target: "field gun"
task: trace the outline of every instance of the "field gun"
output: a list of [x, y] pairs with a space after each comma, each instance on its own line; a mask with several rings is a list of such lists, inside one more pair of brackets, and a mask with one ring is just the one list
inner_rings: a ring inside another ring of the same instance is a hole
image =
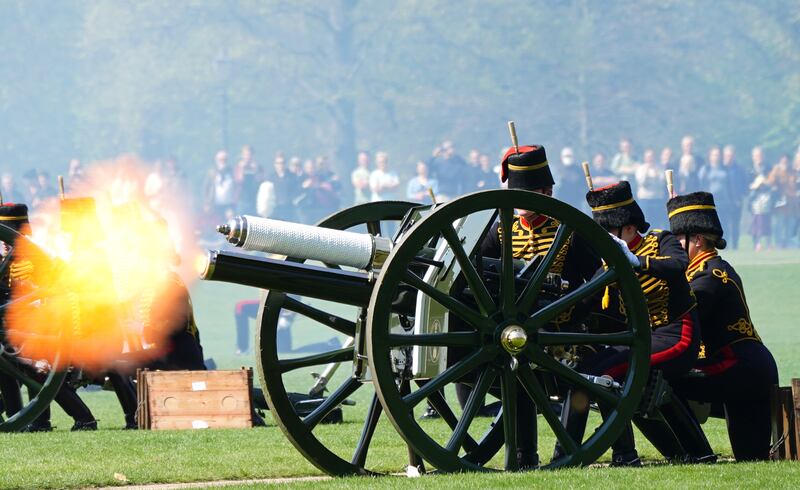
[[[494, 190], [470, 194], [443, 204], [426, 206], [395, 202], [371, 203], [344, 210], [320, 222], [317, 228], [241, 216], [219, 228], [234, 245], [252, 252], [211, 251], [203, 278], [268, 289], [258, 319], [257, 358], [260, 380], [276, 422], [299, 451], [324, 472], [335, 475], [371, 473], [387, 469], [367, 464], [367, 454], [383, 411], [409, 447], [410, 465], [420, 466], [423, 460], [440, 471], [517, 469], [515, 450], [519, 422], [517, 398], [527, 396], [565, 451], [542, 467], [552, 468], [590, 464], [603, 454], [634, 415], [648, 376], [649, 319], [639, 283], [628, 262], [606, 232], [580, 211], [547, 196], [516, 190]], [[533, 263], [514, 261], [511, 240], [503, 240], [501, 257], [482, 258], [479, 245], [497, 220], [503, 236], [510, 236], [515, 210], [523, 209], [554, 218], [558, 226], [548, 253]], [[291, 310], [314, 321], [321, 329], [353, 338], [352, 344], [314, 355], [284, 355], [277, 352], [276, 327], [281, 309]], [[555, 319], [615, 283], [625, 303], [627, 319], [618, 331], [596, 333], [579, 322], [569, 328], [552, 328]], [[375, 389], [352, 454], [335, 453], [318, 424], [324, 416], [358, 391]], [[628, 374], [619, 384], [577, 372], [565, 354], [574, 346], [631, 345]], [[567, 433], [556, 410], [565, 389], [580, 388], [609, 410], [588, 439], [574, 442]], [[606, 267], [587, 282], [569, 284], [550, 271], [560, 249], [577, 237], [585, 241]], [[348, 364], [326, 383], [334, 387], [325, 401], [309, 414], [297, 414], [286, 394], [296, 387], [300, 373]], [[499, 398], [503, 410], [493, 419], [480, 419], [477, 414], [487, 394]], [[458, 382], [473, 387], [462, 408], [455, 404], [451, 389]], [[442, 416], [438, 426], [418, 419], [427, 401]], [[258, 252], [286, 254], [286, 260], [257, 256]], [[504, 456], [499, 464], [491, 460], [503, 448]], [[303, 302], [289, 295], [300, 295], [312, 301]]]

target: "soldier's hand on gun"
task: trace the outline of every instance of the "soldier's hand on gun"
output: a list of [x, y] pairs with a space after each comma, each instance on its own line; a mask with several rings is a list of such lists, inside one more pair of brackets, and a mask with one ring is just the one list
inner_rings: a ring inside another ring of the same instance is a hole
[[636, 268], [640, 266], [640, 262], [638, 257], [629, 249], [627, 242], [618, 237], [611, 233], [608, 234], [618, 245], [625, 255], [628, 261], [633, 268]]

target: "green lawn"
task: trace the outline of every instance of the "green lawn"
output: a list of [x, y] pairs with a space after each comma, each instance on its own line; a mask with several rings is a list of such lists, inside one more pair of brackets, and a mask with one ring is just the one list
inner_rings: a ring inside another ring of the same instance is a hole
[[[57, 431], [41, 434], [0, 434], [0, 488], [63, 488], [119, 484], [113, 474], [123, 473], [131, 483], [194, 481], [317, 475], [321, 473], [297, 452], [274, 425], [261, 429], [146, 432], [122, 431], [123, 418], [113, 392], [86, 392], [82, 395], [100, 421], [101, 430], [93, 433], [68, 433], [72, 421], [58, 409], [53, 410]], [[796, 487], [800, 479], [800, 463], [718, 464], [714, 466], [662, 466], [654, 449], [639, 436], [639, 450], [651, 466], [640, 470], [593, 468], [522, 474], [450, 475], [421, 478], [413, 483], [419, 488], [446, 488], [458, 485], [465, 488], [495, 488], [534, 485], [566, 487], [649, 487], [658, 488], [693, 487]], [[757, 255], [742, 252], [723, 254], [732, 261], [743, 278], [755, 325], [777, 360], [783, 385], [800, 375], [800, 331], [794, 326], [800, 315], [797, 279], [800, 275], [800, 255], [795, 252], [770, 252]], [[218, 283], [198, 283], [193, 286], [194, 303], [207, 357], [213, 357], [221, 369], [255, 365], [252, 356], [235, 357], [234, 304], [240, 299], [258, 296], [255, 290]], [[366, 388], [355, 394], [357, 406], [345, 408], [346, 424], [321, 427], [319, 436], [335, 450], [343, 453], [352, 448], [361, 426], [370, 394]], [[369, 467], [395, 472], [401, 470], [407, 454], [400, 438], [386, 422], [381, 423], [370, 451]], [[404, 479], [389, 477], [377, 480], [364, 478], [298, 483], [297, 487], [348, 488], [367, 486], [398, 487], [410, 484]], [[723, 420], [710, 420], [704, 427], [714, 449], [725, 457], [732, 456]], [[295, 332], [296, 343], [328, 340], [312, 324], [298, 323]], [[307, 374], [299, 374], [297, 391], [307, 390], [312, 380]], [[552, 434], [542, 432], [541, 448], [552, 447]], [[430, 431], [435, 432], [442, 426], [433, 421]]]

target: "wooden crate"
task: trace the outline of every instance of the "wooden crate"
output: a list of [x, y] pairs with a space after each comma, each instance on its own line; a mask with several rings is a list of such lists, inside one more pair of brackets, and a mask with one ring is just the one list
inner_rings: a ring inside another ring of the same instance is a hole
[[239, 370], [225, 371], [157, 371], [139, 370], [137, 374], [138, 408], [137, 420], [139, 429], [154, 429], [248, 428], [252, 426], [252, 370], [244, 369]]
[[775, 387], [773, 391], [772, 403], [773, 409], [772, 431], [773, 435], [773, 446], [772, 459], [779, 460], [800, 460], [800, 379], [792, 379], [792, 387]]

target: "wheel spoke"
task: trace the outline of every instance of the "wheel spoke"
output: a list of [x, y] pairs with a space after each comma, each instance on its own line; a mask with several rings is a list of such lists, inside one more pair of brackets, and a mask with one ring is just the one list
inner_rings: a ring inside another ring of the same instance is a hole
[[479, 346], [480, 336], [477, 332], [446, 332], [444, 333], [416, 334], [388, 334], [387, 339], [387, 343], [389, 347], [408, 346]]
[[500, 282], [499, 301], [501, 310], [508, 316], [514, 315], [516, 294], [515, 289], [515, 276], [513, 264], [512, 228], [513, 216], [513, 209], [507, 208], [503, 208], [499, 210], [501, 234], [503, 238], [501, 246], [501, 273]]
[[358, 379], [351, 377], [309, 414], [303, 418], [303, 422], [310, 431], [330, 412], [337, 407], [349, 396], [353, 393], [362, 385]]
[[540, 367], [551, 372], [567, 384], [584, 389], [599, 400], [607, 404], [615, 406], [619, 401], [620, 397], [616, 394], [588, 380], [581, 374], [562, 364], [547, 354], [535, 348], [529, 347], [526, 352], [530, 359]]
[[566, 224], [560, 224], [547, 253], [535, 271], [531, 279], [526, 285], [517, 302], [517, 308], [521, 311], [526, 312], [530, 312], [533, 306], [550, 269], [560, 250], [571, 234], [571, 230]]
[[361, 468], [365, 466], [369, 447], [382, 411], [382, 406], [376, 393], [372, 398], [361, 434], [352, 458], [351, 463]]
[[355, 323], [335, 315], [328, 313], [304, 303], [287, 295], [284, 301], [283, 307], [288, 310], [298, 313], [317, 322], [327, 326], [341, 333], [350, 337], [354, 337], [356, 329]]
[[33, 391], [38, 392], [42, 389], [42, 385], [37, 381], [36, 381], [21, 370], [4, 356], [0, 355], [0, 370], [11, 377], [16, 379]]
[[406, 271], [403, 281], [407, 284], [417, 289], [433, 299], [470, 325], [476, 328], [485, 329], [490, 328], [490, 324], [487, 318], [478, 313], [468, 306], [447, 294], [426, 283], [420, 278], [410, 271]]
[[574, 345], [632, 345], [635, 338], [633, 333], [628, 331], [621, 332], [597, 334], [577, 332], [560, 332], [538, 331], [536, 343], [541, 346]]
[[[410, 444], [407, 444], [407, 452], [409, 460], [409, 466], [417, 467], [420, 473], [425, 473], [424, 462], [422, 458], [413, 448]], [[404, 397], [410, 393], [411, 387], [409, 380], [402, 380], [398, 388], [401, 396]], [[407, 407], [409, 415], [413, 418], [413, 407]]]
[[517, 452], [517, 396], [518, 398], [516, 376], [510, 367], [504, 367], [501, 377], [501, 395], [503, 411], [503, 423], [505, 442], [505, 469], [509, 471], [514, 471], [518, 470]]
[[609, 269], [598, 276], [569, 293], [539, 310], [528, 319], [525, 323], [525, 329], [529, 332], [536, 331], [571, 306], [594, 294], [606, 286], [612, 283], [616, 280], [617, 274], [614, 269]]
[[553, 431], [561, 445], [569, 454], [573, 454], [579, 450], [578, 445], [567, 432], [559, 417], [553, 410], [548, 397], [528, 364], [522, 363], [519, 367], [517, 375], [524, 389], [534, 402], [538, 410], [544, 417]]
[[[436, 410], [448, 426], [453, 430], [457, 427], [459, 421], [448, 404], [446, 400], [439, 390], [428, 397], [428, 401], [432, 407]], [[477, 449], [478, 444], [472, 437], [467, 434], [464, 443], [465, 448], [468, 452]]]
[[423, 386], [417, 390], [403, 397], [404, 402], [411, 408], [415, 407], [418, 404], [433, 393], [441, 389], [446, 385], [459, 379], [469, 373], [475, 370], [494, 356], [487, 349], [483, 348], [472, 353], [430, 380]]
[[483, 315], [488, 315], [495, 312], [495, 306], [490, 294], [473, 264], [464, 249], [456, 231], [450, 224], [443, 228], [442, 233], [454, 254], [460, 266], [468, 285], [474, 296], [477, 304]]
[[464, 443], [466, 437], [469, 437], [468, 430], [472, 422], [476, 416], [482, 405], [490, 387], [497, 375], [497, 371], [491, 368], [481, 372], [470, 394], [469, 395], [462, 414], [446, 446], [446, 449], [457, 454]]
[[376, 236], [381, 236], [381, 225], [380, 221], [370, 221], [366, 223], [367, 230], [369, 234]]
[[353, 361], [354, 351], [353, 347], [349, 347], [318, 354], [290, 359], [279, 360], [277, 363], [281, 373], [284, 373], [301, 368], [324, 364], [340, 362]]

